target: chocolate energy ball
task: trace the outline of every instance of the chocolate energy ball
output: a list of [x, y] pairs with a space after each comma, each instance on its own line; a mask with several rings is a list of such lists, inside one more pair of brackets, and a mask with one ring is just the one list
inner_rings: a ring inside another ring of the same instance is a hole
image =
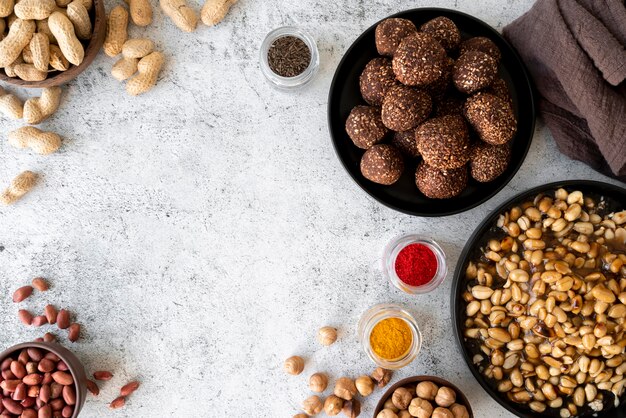
[[399, 84], [395, 77], [392, 67], [391, 60], [387, 58], [373, 58], [366, 66], [360, 77], [360, 91], [365, 101], [371, 105], [380, 106], [382, 103], [385, 95], [389, 88], [395, 85]]
[[432, 83], [427, 85], [425, 88], [430, 95], [434, 98], [439, 98], [444, 96], [450, 89], [452, 82], [452, 76], [454, 69], [455, 61], [449, 57], [445, 57], [444, 61], [444, 65], [442, 73], [440, 77]]
[[460, 44], [460, 53], [461, 55], [468, 51], [480, 51], [489, 55], [493, 58], [498, 62], [500, 61], [501, 57], [501, 53], [499, 49], [496, 45], [491, 39], [484, 37], [475, 37], [467, 40]]
[[416, 171], [415, 178], [418, 189], [427, 197], [435, 199], [443, 199], [455, 197], [461, 193], [467, 186], [468, 178], [467, 167], [465, 166], [452, 170], [440, 170], [429, 165], [422, 161], [418, 166]]
[[466, 118], [474, 128], [482, 140], [493, 145], [501, 145], [510, 141], [516, 132], [517, 122], [510, 105], [500, 98], [492, 94], [481, 92], [467, 99], [464, 109], [464, 113]]
[[428, 117], [432, 110], [432, 101], [430, 97], [426, 92], [402, 85], [398, 85], [389, 89], [383, 101], [382, 108], [382, 120], [385, 126], [394, 131], [404, 131], [412, 129], [422, 122]]
[[432, 167], [444, 170], [455, 169], [463, 166], [469, 161], [470, 141], [468, 128], [464, 120], [461, 116], [450, 115], [431, 119], [420, 125], [416, 130], [416, 141], [418, 150], [426, 162]]
[[358, 147], [364, 149], [368, 149], [383, 140], [388, 130], [382, 122], [380, 108], [371, 106], [356, 106], [351, 112], [346, 121], [346, 131], [353, 142]]
[[446, 17], [441, 16], [433, 19], [427, 22], [420, 27], [420, 30], [433, 36], [443, 47], [447, 52], [455, 49], [459, 46], [461, 39], [460, 31], [452, 20]]
[[488, 182], [492, 181], [501, 175], [507, 168], [510, 160], [511, 152], [508, 144], [500, 145], [493, 145], [480, 141], [472, 147], [470, 158], [470, 171], [472, 178], [480, 182]]
[[442, 46], [430, 35], [423, 33], [417, 33], [407, 37], [402, 40], [395, 53], [392, 61], [393, 69], [397, 79], [403, 84], [413, 86], [424, 86], [437, 80], [442, 75], [445, 63], [446, 53]]
[[487, 87], [493, 83], [497, 75], [498, 67], [497, 61], [490, 56], [480, 51], [468, 51], [459, 57], [455, 64], [453, 76], [453, 80], [456, 87], [459, 91], [467, 94], [471, 94], [482, 89]]
[[380, 144], [372, 147], [363, 154], [360, 165], [361, 171], [364, 177], [373, 182], [385, 185], [390, 185], [396, 182], [400, 177], [404, 169], [404, 164], [402, 156], [399, 150], [393, 146], [388, 144]]
[[385, 56], [393, 56], [401, 41], [407, 36], [417, 33], [417, 28], [410, 20], [399, 18], [387, 18], [377, 25], [375, 32], [375, 41], [378, 53]]
[[399, 132], [395, 132], [391, 142], [392, 145], [396, 146], [405, 157], [412, 159], [418, 158], [420, 155], [416, 142], [415, 137], [415, 130], [408, 130], [410, 131]]
[[513, 100], [508, 87], [507, 83], [502, 79], [498, 78], [493, 82], [485, 92], [490, 93], [500, 98], [506, 102], [513, 108]]

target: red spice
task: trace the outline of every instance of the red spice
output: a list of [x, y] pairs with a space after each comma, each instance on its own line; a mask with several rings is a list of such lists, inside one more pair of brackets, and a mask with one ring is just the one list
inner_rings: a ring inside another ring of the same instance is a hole
[[433, 251], [425, 245], [421, 244], [410, 244], [401, 250], [396, 258], [395, 265], [395, 271], [400, 280], [406, 284], [412, 286], [421, 286], [431, 281], [436, 273], [438, 265], [437, 259]]

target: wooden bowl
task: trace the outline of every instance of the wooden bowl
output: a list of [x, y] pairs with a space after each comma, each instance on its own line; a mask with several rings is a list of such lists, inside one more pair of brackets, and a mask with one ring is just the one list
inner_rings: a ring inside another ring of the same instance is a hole
[[[38, 88], [58, 86], [66, 83], [74, 79], [90, 65], [93, 61], [103, 45], [106, 33], [106, 15], [104, 5], [104, 0], [93, 0], [93, 6], [89, 12], [92, 23], [93, 33], [85, 48], [85, 55], [82, 63], [78, 66], [73, 65], [66, 71], [52, 71], [48, 73], [48, 77], [42, 81], [26, 81], [16, 77], [8, 77], [2, 68], [0, 71], [0, 80], [13, 85], [29, 88]], [[82, 42], [84, 47], [86, 42]]]
[[420, 376], [416, 376], [403, 379], [393, 385], [383, 394], [374, 411], [373, 418], [375, 418], [383, 408], [384, 404], [392, 395], [395, 390], [400, 387], [412, 385], [417, 385], [417, 383], [424, 381], [430, 381], [434, 383], [439, 387], [444, 386], [448, 387], [454, 390], [457, 396], [456, 403], [465, 406], [469, 414], [469, 418], [474, 418], [473, 412], [466, 396], [454, 385], [444, 379], [433, 376], [424, 375]]

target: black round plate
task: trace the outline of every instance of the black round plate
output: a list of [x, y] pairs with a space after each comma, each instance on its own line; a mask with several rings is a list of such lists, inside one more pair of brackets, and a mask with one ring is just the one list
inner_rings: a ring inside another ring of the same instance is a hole
[[[517, 195], [493, 210], [490, 214], [476, 229], [469, 239], [460, 256], [454, 273], [451, 292], [451, 298], [452, 324], [457, 343], [464, 359], [474, 376], [491, 397], [506, 409], [519, 417], [526, 418], [554, 418], [559, 416], [546, 413], [540, 414], [532, 411], [527, 407], [513, 403], [496, 390], [495, 386], [484, 377], [473, 363], [472, 358], [473, 354], [464, 342], [463, 329], [463, 323], [465, 319], [464, 304], [461, 300], [465, 281], [465, 271], [470, 260], [479, 257], [481, 247], [485, 247], [487, 241], [497, 233], [496, 223], [499, 215], [512, 207], [529, 199], [541, 193], [550, 193], [562, 187], [569, 192], [576, 190], [582, 191], [584, 195], [597, 199], [604, 197], [607, 203], [606, 208], [609, 212], [623, 210], [626, 206], [626, 189], [603, 182], [580, 180], [572, 180], [553, 183], [533, 188]], [[619, 407], [597, 414], [604, 418], [622, 418], [626, 416], [626, 396], [623, 396]]]
[[471, 180], [466, 190], [456, 198], [441, 200], [429, 199], [419, 192], [414, 181], [416, 164], [406, 164], [406, 170], [398, 182], [391, 186], [385, 186], [374, 183], [364, 178], [360, 171], [360, 161], [364, 151], [354, 145], [345, 131], [345, 122], [352, 108], [360, 104], [366, 104], [361, 97], [359, 86], [359, 77], [365, 66], [372, 58], [378, 56], [375, 45], [375, 24], [365, 31], [350, 47], [338, 66], [330, 89], [328, 110], [329, 128], [336, 153], [347, 171], [357, 184], [373, 198], [391, 208], [408, 214], [422, 216], [447, 216], [468, 210], [488, 200], [504, 187], [513, 177], [520, 167], [530, 146], [534, 129], [535, 117], [535, 108], [531, 82], [524, 65], [516, 52], [495, 29], [472, 16], [452, 10], [436, 8], [420, 8], [399, 13], [389, 17], [401, 17], [411, 20], [418, 26], [435, 17], [445, 16], [453, 20], [460, 30], [464, 39], [475, 36], [485, 36], [494, 41], [501, 51], [500, 75], [507, 83], [514, 101], [514, 109], [518, 124], [518, 131], [512, 142], [512, 159], [506, 171], [494, 181], [489, 183], [481, 183]]

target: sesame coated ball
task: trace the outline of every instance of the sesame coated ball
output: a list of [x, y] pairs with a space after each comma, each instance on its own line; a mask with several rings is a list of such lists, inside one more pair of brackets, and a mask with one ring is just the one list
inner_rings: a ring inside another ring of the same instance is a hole
[[397, 147], [404, 156], [410, 159], [414, 159], [419, 157], [420, 155], [416, 142], [415, 137], [415, 131], [413, 128], [412, 130], [401, 132], [395, 132], [393, 137], [391, 141], [391, 144]]
[[469, 161], [470, 140], [468, 128], [463, 118], [457, 115], [450, 115], [431, 119], [420, 125], [416, 130], [416, 141], [418, 150], [426, 162], [432, 167], [444, 170], [455, 169], [463, 166]]
[[346, 131], [353, 142], [358, 147], [364, 149], [369, 149], [374, 145], [381, 142], [387, 134], [388, 130], [382, 122], [380, 108], [371, 106], [365, 106], [361, 105], [352, 109], [346, 121]]
[[398, 85], [389, 89], [383, 101], [382, 108], [382, 122], [390, 129], [396, 131], [404, 131], [412, 129], [422, 122], [428, 117], [432, 110], [432, 101], [430, 97], [426, 92], [402, 85]]
[[470, 173], [473, 178], [480, 182], [489, 182], [494, 180], [502, 174], [508, 166], [510, 160], [511, 152], [510, 148], [508, 144], [500, 145], [493, 145], [478, 141], [472, 148], [470, 156]]
[[493, 145], [501, 145], [510, 141], [516, 132], [517, 126], [517, 122], [510, 105], [500, 98], [490, 93], [479, 92], [467, 100], [463, 110], [466, 118], [474, 128], [482, 140]]
[[378, 57], [369, 61], [360, 77], [360, 88], [361, 94], [364, 100], [371, 105], [380, 106], [387, 91], [393, 86], [399, 84], [395, 77], [392, 67], [391, 60], [387, 58], [382, 58]]
[[416, 33], [403, 39], [397, 49], [392, 61], [393, 69], [397, 79], [403, 84], [413, 86], [424, 86], [437, 80], [442, 75], [444, 68], [446, 55], [445, 51], [441, 45], [429, 35], [424, 33]]
[[445, 57], [443, 70], [441, 75], [438, 79], [424, 87], [426, 90], [433, 98], [439, 98], [445, 96], [449, 91], [452, 84], [452, 77], [454, 70], [455, 61], [449, 57]]
[[506, 82], [503, 79], [499, 78], [493, 82], [485, 92], [490, 93], [500, 98], [506, 102], [512, 107], [513, 105], [513, 100], [510, 91]]
[[480, 51], [468, 51], [459, 57], [454, 66], [453, 80], [456, 87], [460, 91], [467, 94], [471, 94], [491, 85], [497, 76], [498, 68], [497, 61], [490, 56]]
[[445, 199], [454, 197], [460, 194], [466, 188], [468, 180], [468, 175], [466, 166], [451, 170], [440, 170], [429, 165], [422, 161], [418, 166], [416, 171], [415, 178], [416, 184], [418, 188], [426, 197], [436, 199]]
[[470, 50], [475, 51], [480, 51], [489, 55], [493, 58], [498, 62], [500, 61], [501, 57], [501, 53], [499, 49], [495, 43], [490, 39], [486, 37], [473, 37], [461, 43], [460, 48], [459, 47], [461, 55]]
[[409, 20], [401, 18], [387, 18], [377, 25], [375, 32], [375, 41], [378, 53], [385, 56], [393, 56], [400, 43], [406, 36], [417, 33], [417, 27]]
[[455, 49], [459, 46], [461, 39], [460, 31], [452, 20], [446, 17], [440, 16], [427, 22], [420, 27], [420, 30], [433, 36], [443, 47], [447, 52]]
[[380, 144], [372, 147], [363, 154], [360, 165], [361, 171], [364, 177], [373, 182], [385, 185], [390, 185], [396, 182], [401, 176], [404, 169], [404, 164], [402, 156], [399, 150], [393, 146], [388, 144]]

